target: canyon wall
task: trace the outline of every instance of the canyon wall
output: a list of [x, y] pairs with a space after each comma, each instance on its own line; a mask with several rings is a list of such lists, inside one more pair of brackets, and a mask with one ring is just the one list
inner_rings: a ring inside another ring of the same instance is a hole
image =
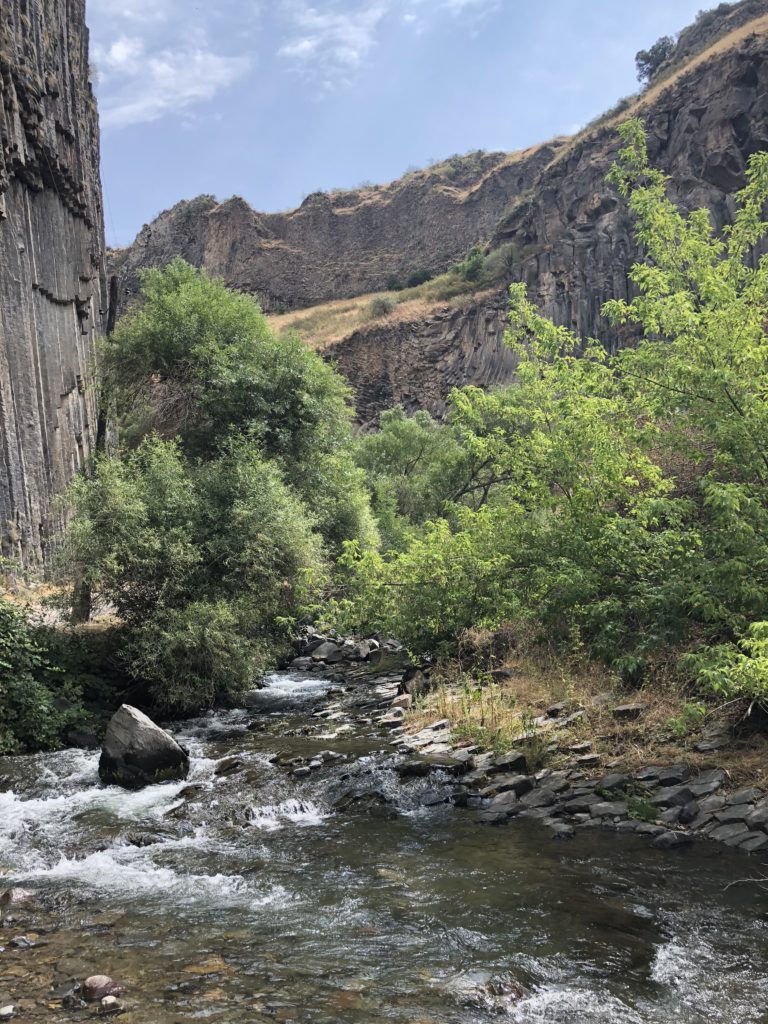
[[599, 337], [611, 348], [620, 342], [599, 314], [606, 299], [628, 296], [627, 271], [641, 257], [625, 203], [605, 178], [619, 151], [618, 125], [629, 116], [641, 116], [647, 124], [651, 160], [672, 176], [671, 197], [686, 209], [707, 206], [718, 229], [732, 218], [734, 192], [743, 186], [749, 155], [768, 146], [768, 0], [745, 0], [709, 13], [681, 33], [672, 61], [662, 66], [646, 90], [627, 99], [571, 139], [559, 139], [517, 154], [476, 154], [409, 175], [389, 185], [309, 197], [296, 212], [273, 215], [256, 214], [241, 198], [218, 204], [211, 196], [179, 204], [143, 229], [133, 246], [115, 255], [114, 266], [126, 302], [136, 294], [137, 272], [143, 266], [161, 266], [176, 254], [224, 278], [227, 284], [258, 296], [266, 310], [310, 305], [382, 289], [414, 270], [444, 271], [474, 243], [510, 247], [512, 258], [507, 278], [490, 298], [481, 296], [454, 309], [437, 305], [429, 315], [370, 324], [327, 350], [356, 390], [360, 421], [369, 424], [380, 410], [395, 402], [439, 412], [451, 386], [467, 382], [487, 386], [512, 380], [515, 362], [500, 349], [505, 287], [511, 281], [524, 281], [542, 313], [584, 337]]
[[476, 241], [490, 238], [511, 199], [526, 192], [563, 143], [557, 140], [520, 153], [468, 154], [408, 175], [390, 184], [329, 193], [312, 193], [297, 210], [276, 214], [257, 213], [239, 196], [218, 204], [210, 195], [179, 203], [144, 227], [130, 247], [110, 254], [110, 269], [120, 280], [121, 305], [125, 308], [138, 291], [138, 270], [163, 266], [176, 255], [258, 298], [265, 312], [285, 310], [385, 289], [395, 282], [402, 285], [416, 272], [441, 273], [466, 254]]
[[419, 319], [382, 324], [359, 330], [324, 352], [351, 383], [359, 425], [366, 428], [375, 426], [380, 411], [400, 403], [409, 413], [424, 408], [439, 418], [445, 410], [445, 400], [451, 388], [471, 383], [486, 389], [506, 383], [514, 376], [516, 358], [504, 342], [507, 303], [504, 293], [470, 300], [457, 307], [443, 307]]
[[88, 46], [84, 0], [4, 0], [0, 30], [0, 555], [31, 565], [42, 561], [59, 524], [60, 514], [52, 509], [52, 498], [61, 492], [94, 449], [99, 424], [94, 372], [94, 341], [101, 328], [106, 303], [97, 109], [89, 81]]

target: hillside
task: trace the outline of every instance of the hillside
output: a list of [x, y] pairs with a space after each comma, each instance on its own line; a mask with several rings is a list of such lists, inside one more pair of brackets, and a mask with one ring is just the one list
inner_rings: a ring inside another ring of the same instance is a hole
[[[572, 138], [558, 139], [516, 154], [474, 154], [407, 175], [389, 185], [309, 196], [299, 209], [283, 214], [258, 214], [238, 197], [219, 204], [210, 196], [179, 204], [144, 228], [133, 245], [112, 258], [125, 305], [135, 293], [139, 268], [162, 265], [178, 254], [259, 298], [267, 312], [278, 314], [313, 306], [312, 313], [275, 316], [277, 327], [295, 327], [308, 342], [326, 351], [349, 378], [357, 394], [360, 421], [369, 422], [392, 401], [440, 412], [450, 385], [471, 382], [486, 386], [510, 379], [515, 366], [501, 344], [505, 284], [522, 280], [545, 315], [585, 336], [599, 335], [611, 346], [621, 341], [601, 323], [600, 310], [606, 299], [627, 296], [627, 272], [638, 256], [625, 206], [604, 178], [618, 151], [617, 125], [634, 114], [647, 121], [652, 160], [674, 178], [672, 197], [686, 207], [707, 206], [717, 228], [729, 221], [732, 193], [742, 186], [748, 155], [768, 146], [768, 1], [748, 0], [709, 13], [681, 33], [674, 53], [643, 92], [627, 99]], [[443, 299], [428, 288], [395, 296], [409, 301], [379, 321], [366, 318], [367, 297], [339, 316], [339, 302], [407, 283], [413, 272], [444, 273], [477, 242], [490, 251], [503, 245], [512, 256], [508, 270], [493, 288]]]

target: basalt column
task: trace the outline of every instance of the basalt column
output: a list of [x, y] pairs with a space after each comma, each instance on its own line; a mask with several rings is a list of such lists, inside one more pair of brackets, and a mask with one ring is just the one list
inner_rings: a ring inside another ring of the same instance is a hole
[[30, 565], [42, 562], [60, 524], [58, 512], [52, 511], [52, 501], [85, 463], [95, 444], [98, 416], [94, 369], [95, 340], [105, 316], [104, 250], [97, 108], [89, 80], [88, 47], [84, 0], [3, 0], [0, 15], [0, 554]]

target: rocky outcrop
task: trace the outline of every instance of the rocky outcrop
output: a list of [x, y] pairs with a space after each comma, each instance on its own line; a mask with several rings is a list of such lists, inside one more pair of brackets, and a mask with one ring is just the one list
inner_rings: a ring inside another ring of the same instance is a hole
[[295, 211], [265, 215], [254, 210], [238, 196], [219, 204], [211, 195], [179, 203], [144, 227], [130, 248], [111, 254], [109, 271], [119, 278], [122, 309], [137, 294], [139, 269], [162, 266], [177, 255], [257, 297], [266, 311], [277, 311], [382, 290], [397, 282], [404, 285], [414, 272], [442, 273], [480, 239], [489, 239], [511, 199], [525, 193], [562, 144], [558, 140], [520, 153], [470, 154], [409, 175], [386, 186], [371, 186], [345, 192], [313, 193]]
[[172, 736], [154, 723], [150, 718], [134, 707], [123, 704], [110, 720], [104, 739], [99, 765], [99, 776], [105, 783], [119, 785], [129, 789], [139, 789], [149, 784], [186, 778], [189, 768], [189, 758], [187, 753]]
[[4, 0], [0, 30], [0, 555], [31, 564], [42, 560], [57, 524], [50, 511], [50, 497], [61, 492], [92, 451], [96, 440], [98, 415], [94, 381], [94, 343], [105, 306], [97, 108], [88, 79], [88, 41], [83, 0]]
[[557, 154], [528, 196], [514, 204], [498, 226], [491, 244], [513, 244], [520, 255], [512, 277], [527, 284], [531, 297], [547, 316], [585, 336], [598, 336], [612, 344], [617, 341], [600, 317], [601, 305], [609, 298], [628, 296], [627, 272], [639, 256], [626, 206], [605, 178], [620, 149], [616, 126], [628, 116], [641, 115], [647, 124], [651, 160], [671, 176], [671, 198], [685, 209], [707, 207], [717, 228], [730, 221], [733, 211], [732, 194], [744, 185], [746, 164], [750, 154], [768, 147], [768, 13], [719, 41], [676, 74], [654, 86], [635, 103], [577, 137]]
[[422, 407], [438, 417], [444, 412], [446, 398], [452, 387], [471, 383], [485, 389], [508, 382], [514, 374], [517, 359], [504, 342], [507, 303], [505, 293], [477, 297], [458, 307], [442, 307], [417, 320], [380, 323], [357, 331], [347, 339], [329, 348], [324, 353], [351, 382], [358, 419], [362, 426], [372, 426], [383, 409], [399, 403], [410, 413]]

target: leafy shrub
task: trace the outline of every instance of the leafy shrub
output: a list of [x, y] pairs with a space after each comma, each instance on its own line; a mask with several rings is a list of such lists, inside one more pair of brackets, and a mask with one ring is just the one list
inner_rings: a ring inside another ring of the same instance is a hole
[[484, 259], [482, 275], [485, 280], [492, 282], [510, 279], [520, 260], [519, 252], [514, 243], [506, 243], [490, 252]]
[[482, 249], [479, 245], [475, 245], [469, 251], [465, 259], [454, 268], [459, 277], [469, 282], [476, 282], [481, 277], [484, 267], [484, 257]]
[[686, 655], [685, 662], [695, 673], [698, 681], [704, 688], [725, 700], [744, 698], [755, 701], [768, 708], [768, 621], [754, 622], [738, 643], [724, 644]]
[[47, 654], [37, 630], [28, 623], [24, 616], [7, 602], [0, 598], [0, 705], [3, 711], [0, 727], [0, 754], [38, 749], [50, 749], [58, 745], [62, 733], [76, 710], [74, 706], [67, 712], [60, 711], [55, 704], [57, 696], [56, 671]]
[[406, 279], [406, 287], [409, 288], [417, 287], [431, 280], [433, 276], [430, 270], [424, 269], [411, 272]]
[[161, 609], [132, 633], [125, 650], [125, 657], [135, 677], [148, 682], [150, 695], [155, 706], [165, 713], [179, 715], [191, 714], [221, 703], [233, 705], [255, 686], [274, 654], [254, 632], [254, 621], [259, 622], [258, 611], [245, 603], [222, 601], [214, 602], [196, 601], [177, 609]]
[[[236, 635], [240, 636], [242, 655], [254, 655], [255, 671], [263, 669], [266, 652], [277, 653], [290, 623], [308, 613], [325, 578], [322, 538], [314, 530], [315, 520], [294, 491], [286, 485], [276, 466], [261, 459], [258, 450], [244, 442], [231, 442], [215, 460], [189, 467], [177, 443], [151, 436], [122, 458], [104, 457], [97, 461], [92, 479], [79, 478], [71, 492], [75, 515], [69, 535], [68, 561], [79, 566], [80, 575], [117, 609], [127, 628], [122, 662], [132, 677], [152, 683], [152, 693], [165, 710], [194, 710], [228, 694], [233, 699], [254, 676], [235, 657]], [[178, 655], [179, 672], [169, 671], [184, 636], [190, 641], [186, 655]], [[180, 687], [185, 672], [189, 679], [189, 692], [185, 703]]]
[[368, 309], [368, 314], [369, 318], [374, 319], [380, 318], [389, 315], [396, 307], [396, 302], [390, 296], [378, 296], [370, 302]]

